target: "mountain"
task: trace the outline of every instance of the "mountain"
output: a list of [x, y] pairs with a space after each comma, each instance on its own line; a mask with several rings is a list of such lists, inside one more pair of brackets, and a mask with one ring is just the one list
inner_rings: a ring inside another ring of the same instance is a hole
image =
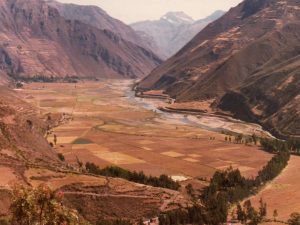
[[102, 30], [108, 30], [112, 31], [117, 35], [126, 40], [130, 42], [135, 43], [144, 48], [152, 51], [156, 53], [160, 51], [152, 40], [147, 36], [140, 35], [136, 32], [129, 26], [107, 14], [104, 10], [96, 6], [88, 5], [81, 5], [61, 3], [54, 0], [46, 0], [47, 4], [57, 9], [62, 16], [67, 19], [72, 20], [78, 20]]
[[300, 135], [300, 85], [299, 81], [300, 61], [300, 13], [299, 0], [286, 0], [282, 1], [268, 0], [246, 0], [236, 7], [231, 9], [226, 15], [209, 25], [173, 57], [157, 68], [139, 84], [139, 89], [161, 89], [173, 97], [179, 102], [214, 100], [213, 106], [218, 110], [229, 113], [235, 117], [254, 122], [258, 122], [279, 136]]
[[142, 32], [153, 38], [157, 46], [162, 50], [165, 57], [169, 57], [176, 53], [180, 49], [187, 43], [200, 31], [208, 24], [213, 21], [217, 19], [225, 13], [222, 11], [217, 11], [208, 17], [197, 21], [196, 21], [187, 15], [183, 12], [170, 12], [160, 18], [160, 20], [154, 21], [144, 21], [135, 23], [131, 25], [136, 32]]
[[131, 78], [142, 77], [148, 73], [161, 62], [160, 58], [147, 49], [124, 39], [118, 35], [107, 29], [101, 30], [78, 20], [69, 20], [61, 16], [57, 10], [41, 0], [1, 0], [0, 5], [0, 74], [16, 78], [22, 78], [43, 77], [50, 78], [55, 77], [62, 78], [68, 76], [73, 76], [85, 78], [100, 78], [104, 77], [115, 78]]

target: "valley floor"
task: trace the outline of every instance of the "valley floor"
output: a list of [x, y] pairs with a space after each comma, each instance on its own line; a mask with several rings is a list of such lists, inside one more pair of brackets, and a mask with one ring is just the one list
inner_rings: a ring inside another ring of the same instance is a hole
[[22, 93], [28, 102], [37, 106], [41, 114], [52, 113], [64, 113], [74, 116], [71, 122], [54, 129], [52, 134], [48, 136], [49, 142], [53, 142], [53, 136], [56, 135], [58, 143], [56, 149], [64, 155], [70, 164], [76, 164], [77, 158], [84, 162], [91, 161], [102, 167], [113, 164], [131, 170], [143, 170], [146, 174], [157, 175], [165, 173], [179, 180], [201, 177], [209, 178], [217, 169], [224, 169], [230, 166], [240, 169], [244, 175], [254, 176], [271, 157], [271, 155], [262, 151], [258, 147], [241, 145], [225, 142], [225, 135], [204, 129], [191, 118], [184, 119], [182, 115], [172, 114], [167, 117], [153, 108], [149, 108], [149, 104], [133, 101], [129, 94], [131, 81], [111, 80], [93, 83], [65, 84], [56, 84], [34, 83], [26, 86]]
[[[64, 121], [47, 135], [48, 143], [54, 143], [54, 134], [57, 138], [57, 144], [53, 147], [57, 152], [62, 153], [71, 168], [78, 168], [78, 161], [84, 162], [93, 162], [102, 168], [109, 165], [116, 165], [129, 170], [143, 171], [148, 175], [158, 176], [164, 173], [185, 184], [192, 183], [195, 189], [199, 189], [208, 184], [207, 181], [217, 169], [225, 169], [229, 167], [239, 168], [243, 175], [250, 177], [256, 176], [258, 171], [271, 159], [272, 155], [261, 150], [259, 146], [252, 145], [236, 144], [225, 140], [226, 135], [216, 131], [222, 130], [251, 132], [255, 130], [262, 132], [257, 125], [217, 117], [205, 116], [200, 117], [189, 115], [162, 112], [156, 108], [166, 103], [161, 100], [135, 98], [130, 86], [133, 82], [124, 80], [107, 80], [96, 82], [83, 82], [75, 84], [58, 83], [27, 83], [23, 89], [18, 90], [18, 95], [36, 107], [37, 113], [44, 119], [53, 120], [63, 113], [72, 120]], [[22, 178], [33, 186], [37, 186], [41, 183], [46, 183], [53, 189], [62, 189], [68, 198], [66, 204], [81, 210], [83, 204], [89, 204], [90, 199], [94, 199], [91, 207], [85, 206], [89, 211], [84, 213], [88, 215], [91, 221], [96, 221], [99, 212], [107, 217], [111, 217], [111, 211], [105, 211], [104, 203], [110, 205], [109, 209], [113, 208], [119, 217], [133, 219], [138, 219], [146, 215], [157, 215], [158, 210], [167, 210], [177, 205], [186, 205], [189, 201], [184, 190], [180, 192], [146, 186], [125, 181], [121, 179], [88, 176], [60, 168], [41, 167], [33, 165], [22, 172]], [[277, 209], [279, 214], [278, 219], [286, 221], [292, 211], [300, 211], [299, 180], [297, 173], [300, 167], [300, 157], [292, 156], [288, 166], [281, 175], [269, 184], [256, 196], [251, 199], [256, 205], [261, 196], [268, 205], [268, 217], [272, 218], [273, 209]], [[7, 174], [0, 181], [0, 188], [9, 189], [20, 179], [10, 165], [3, 162], [0, 166], [0, 172]], [[0, 213], [7, 214], [9, 203], [7, 194], [0, 205]], [[9, 156], [10, 152], [4, 149], [1, 154]], [[5, 120], [8, 124], [11, 120], [5, 116]], [[127, 208], [133, 208], [129, 213]]]

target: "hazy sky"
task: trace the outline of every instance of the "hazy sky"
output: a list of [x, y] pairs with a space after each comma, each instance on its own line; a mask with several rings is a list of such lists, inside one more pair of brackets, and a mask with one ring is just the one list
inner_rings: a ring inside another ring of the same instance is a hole
[[167, 12], [172, 11], [183, 11], [195, 19], [199, 19], [209, 15], [216, 10], [227, 10], [243, 0], [59, 0], [57, 1], [68, 3], [73, 3], [85, 5], [97, 5], [109, 13], [110, 15], [123, 21], [123, 22], [130, 23], [142, 20], [151, 19], [151, 20], [159, 18]]

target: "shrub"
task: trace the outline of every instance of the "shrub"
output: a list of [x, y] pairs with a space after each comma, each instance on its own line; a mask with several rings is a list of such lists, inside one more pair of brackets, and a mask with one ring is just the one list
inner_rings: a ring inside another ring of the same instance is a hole
[[63, 154], [62, 153], [58, 153], [57, 155], [58, 157], [61, 161], [65, 161], [65, 158]]
[[50, 188], [44, 185], [40, 185], [37, 189], [26, 188], [22, 186], [16, 187], [13, 191], [13, 198], [11, 206], [12, 217], [11, 221], [11, 225], [27, 225], [36, 224], [59, 225], [73, 225], [88, 224], [88, 223], [80, 221], [76, 211], [71, 210], [63, 206], [62, 202], [63, 196], [63, 192], [55, 192], [50, 190]]
[[291, 225], [300, 225], [300, 214], [298, 213], [292, 213], [289, 220], [288, 219], [288, 224]]

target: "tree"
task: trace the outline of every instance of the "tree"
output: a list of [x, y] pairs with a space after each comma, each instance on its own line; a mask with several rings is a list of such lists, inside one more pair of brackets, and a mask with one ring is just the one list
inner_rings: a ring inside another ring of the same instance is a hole
[[237, 134], [239, 135], [235, 136], [235, 142], [238, 143], [242, 143], [243, 138], [243, 134]]
[[63, 194], [62, 192], [55, 192], [50, 190], [50, 188], [44, 185], [40, 185], [38, 188], [34, 189], [26, 188], [22, 186], [20, 187], [16, 187], [13, 191], [13, 197], [11, 207], [12, 216], [11, 223], [13, 225], [72, 225], [89, 224], [80, 222], [79, 218], [76, 211], [73, 211], [63, 206], [62, 202]]
[[276, 209], [273, 211], [273, 215], [274, 221], [276, 221], [278, 216], [278, 211]]
[[244, 203], [244, 207], [246, 212], [246, 219], [249, 220], [250, 220], [250, 221], [249, 225], [250, 223], [253, 224], [258, 224], [256, 223], [258, 219], [258, 214], [254, 207], [252, 205], [250, 200], [248, 200]]
[[79, 169], [82, 169], [83, 165], [83, 161], [82, 163], [76, 155], [76, 159]]
[[56, 154], [58, 155], [58, 157], [61, 161], [65, 161], [65, 158], [63, 154], [61, 153]]
[[252, 217], [251, 217], [249, 222], [248, 225], [258, 225], [261, 221], [261, 219], [257, 211], [255, 210], [254, 209], [253, 213]]
[[266, 217], [267, 213], [267, 207], [266, 203], [264, 203], [262, 198], [260, 198], [259, 205], [260, 203], [259, 210], [259, 215], [261, 218], [262, 219]]
[[192, 197], [194, 197], [195, 192], [193, 187], [192, 184], [189, 183], [186, 187], [187, 193]]
[[21, 82], [17, 82], [16, 84], [16, 88], [19, 89], [23, 88], [23, 84]]
[[288, 224], [291, 225], [300, 225], [300, 214], [298, 213], [292, 213], [289, 220], [288, 219]]
[[257, 137], [254, 133], [252, 136], [253, 143], [256, 145], [257, 145], [258, 138]]
[[56, 146], [57, 142], [57, 137], [55, 133], [54, 135], [54, 143]]
[[237, 218], [243, 225], [246, 221], [246, 214], [242, 208], [240, 204], [238, 204], [237, 207], [237, 212], [236, 210], [237, 216]]
[[142, 219], [140, 219], [138, 225], [144, 225], [144, 223]]

